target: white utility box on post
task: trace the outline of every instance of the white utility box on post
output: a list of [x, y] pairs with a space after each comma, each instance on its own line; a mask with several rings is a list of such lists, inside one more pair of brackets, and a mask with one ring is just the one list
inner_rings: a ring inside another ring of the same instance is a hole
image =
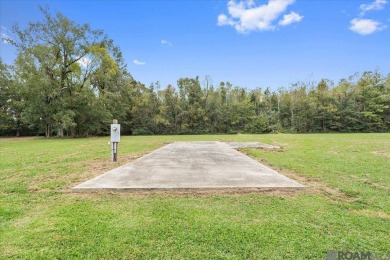
[[113, 122], [113, 124], [111, 124], [111, 139], [112, 157], [112, 161], [117, 161], [118, 144], [120, 141], [120, 125], [116, 119], [114, 119]]
[[120, 142], [120, 124], [111, 124], [111, 142]]

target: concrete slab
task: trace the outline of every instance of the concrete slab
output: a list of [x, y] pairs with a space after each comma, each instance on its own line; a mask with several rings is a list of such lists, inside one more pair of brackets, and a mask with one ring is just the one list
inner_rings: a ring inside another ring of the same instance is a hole
[[74, 187], [72, 191], [78, 192], [82, 191], [105, 190], [120, 190], [124, 191], [158, 189], [208, 189], [231, 188], [303, 188], [304, 186], [265, 166], [232, 148], [230, 144], [219, 142], [176, 142], [167, 145], [144, 156], [132, 162], [112, 170], [95, 178]]

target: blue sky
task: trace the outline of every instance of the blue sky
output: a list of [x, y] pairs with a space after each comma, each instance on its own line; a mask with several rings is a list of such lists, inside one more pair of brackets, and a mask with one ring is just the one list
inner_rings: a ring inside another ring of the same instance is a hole
[[[11, 28], [15, 22], [22, 28], [26, 28], [29, 21], [43, 20], [37, 5], [49, 6], [52, 13], [60, 12], [77, 23], [88, 23], [95, 29], [102, 29], [122, 50], [129, 71], [136, 80], [140, 81], [148, 86], [152, 82], [160, 81], [162, 88], [170, 84], [175, 86], [178, 78], [199, 76], [202, 80], [207, 74], [211, 77], [214, 85], [218, 85], [220, 81], [228, 81], [235, 85], [251, 89], [258, 87], [269, 87], [274, 90], [280, 87], [288, 87], [291, 83], [299, 81], [317, 81], [324, 77], [336, 82], [357, 72], [377, 69], [387, 75], [390, 71], [390, 5], [389, 0], [337, 0], [311, 1], [307, 0], [191, 1], [187, 0], [181, 1], [116, 1], [84, 1], [0, 0], [0, 16], [1, 34], [14, 38]], [[4, 62], [11, 64], [15, 57], [15, 49], [5, 42], [0, 42], [0, 55]]]

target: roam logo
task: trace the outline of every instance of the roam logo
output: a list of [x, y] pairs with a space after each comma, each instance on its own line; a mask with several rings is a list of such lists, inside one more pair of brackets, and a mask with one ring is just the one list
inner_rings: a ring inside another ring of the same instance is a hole
[[327, 254], [327, 260], [359, 260], [363, 259], [374, 260], [390, 260], [390, 254], [386, 256], [387, 255], [383, 255], [375, 254], [369, 251], [365, 252], [361, 252], [341, 251], [328, 251]]

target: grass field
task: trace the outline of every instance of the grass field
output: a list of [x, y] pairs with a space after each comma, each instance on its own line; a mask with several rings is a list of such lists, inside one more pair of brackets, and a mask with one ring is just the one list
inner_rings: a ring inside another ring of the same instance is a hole
[[[180, 259], [184, 258], [273, 259], [325, 259], [328, 250], [370, 252], [382, 255], [390, 254], [390, 134], [325, 134], [295, 135], [279, 134], [275, 135], [232, 135], [123, 137], [119, 147], [119, 161], [115, 163], [110, 162], [109, 138], [67, 139], [18, 138], [0, 138], [0, 258], [125, 258], [129, 259], [152, 258]], [[202, 140], [239, 141], [257, 141], [282, 146], [281, 152], [245, 148], [243, 152], [305, 185], [305, 190], [296, 192], [276, 191], [261, 192], [257, 191], [189, 192], [174, 193], [162, 192], [76, 194], [69, 191], [73, 186], [172, 141], [197, 141]]]

